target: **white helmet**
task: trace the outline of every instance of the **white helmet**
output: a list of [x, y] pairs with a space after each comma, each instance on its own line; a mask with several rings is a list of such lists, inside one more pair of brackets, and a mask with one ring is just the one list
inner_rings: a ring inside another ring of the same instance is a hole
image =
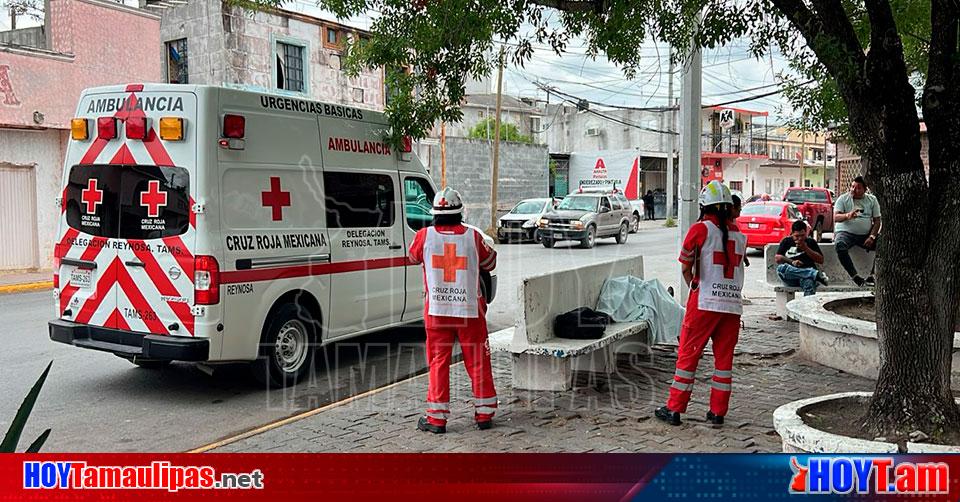
[[433, 201], [432, 210], [432, 215], [445, 215], [460, 214], [464, 211], [460, 193], [450, 187], [446, 187], [439, 191], [435, 196]]
[[725, 185], [716, 179], [708, 183], [701, 191], [699, 198], [699, 202], [701, 206], [706, 206], [720, 204], [733, 204], [731, 190]]

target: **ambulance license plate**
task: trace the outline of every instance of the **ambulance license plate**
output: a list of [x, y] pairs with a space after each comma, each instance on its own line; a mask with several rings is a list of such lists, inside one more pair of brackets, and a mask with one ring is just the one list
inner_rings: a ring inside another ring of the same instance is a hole
[[82, 289], [88, 289], [92, 287], [92, 269], [75, 269], [71, 272], [69, 284]]
[[758, 224], [760, 223], [748, 223], [748, 228], [754, 229], [758, 229], [760, 225]]

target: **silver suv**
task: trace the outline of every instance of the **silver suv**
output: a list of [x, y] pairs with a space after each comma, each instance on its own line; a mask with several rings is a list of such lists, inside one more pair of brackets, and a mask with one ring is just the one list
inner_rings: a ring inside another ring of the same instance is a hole
[[628, 200], [619, 192], [602, 193], [592, 192], [576, 192], [565, 197], [556, 208], [543, 215], [538, 222], [543, 246], [547, 248], [553, 247], [555, 242], [565, 240], [580, 240], [580, 248], [593, 248], [597, 238], [614, 237], [619, 245], [625, 243], [630, 230], [633, 209]]

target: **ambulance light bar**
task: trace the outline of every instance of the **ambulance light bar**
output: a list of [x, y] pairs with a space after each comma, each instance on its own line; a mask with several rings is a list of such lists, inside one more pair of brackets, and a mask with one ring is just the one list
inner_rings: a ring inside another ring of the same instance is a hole
[[149, 119], [145, 117], [131, 117], [126, 118], [125, 125], [126, 135], [127, 139], [146, 140], [149, 129]]
[[184, 138], [184, 119], [177, 117], [162, 117], [159, 121], [159, 135], [162, 140], [171, 141], [182, 141]]
[[117, 137], [117, 120], [113, 117], [100, 117], [97, 119], [98, 139], [113, 139]]
[[87, 140], [89, 137], [88, 124], [88, 120], [84, 118], [73, 118], [71, 121], [71, 136], [73, 140]]

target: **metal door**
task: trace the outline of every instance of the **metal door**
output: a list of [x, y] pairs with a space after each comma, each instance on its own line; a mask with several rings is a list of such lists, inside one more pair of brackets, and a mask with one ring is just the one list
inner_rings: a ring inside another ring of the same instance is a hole
[[5, 245], [0, 247], [0, 270], [23, 269], [38, 267], [38, 253], [36, 210], [36, 183], [34, 165], [15, 165], [3, 163], [0, 167], [0, 235], [4, 236]]

